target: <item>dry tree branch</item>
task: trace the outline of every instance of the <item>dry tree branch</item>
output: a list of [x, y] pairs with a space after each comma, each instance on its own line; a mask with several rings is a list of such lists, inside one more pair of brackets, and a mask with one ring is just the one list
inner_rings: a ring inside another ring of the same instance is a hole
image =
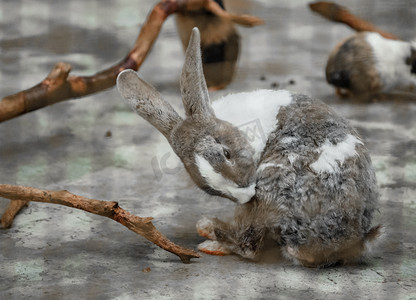
[[91, 76], [69, 76], [72, 67], [69, 64], [60, 62], [56, 64], [49, 74], [43, 81], [31, 88], [3, 98], [0, 102], [0, 122], [16, 117], [22, 114], [36, 110], [43, 107], [69, 99], [81, 97], [101, 91], [114, 86], [118, 74], [125, 69], [132, 69], [136, 70], [140, 67], [151, 48], [158, 35], [164, 21], [176, 8], [175, 1], [160, 1], [153, 9], [148, 16], [133, 47], [125, 58], [117, 64], [103, 71], [97, 73]]
[[230, 13], [221, 8], [221, 7], [217, 2], [213, 1], [204, 1], [203, 5], [205, 10], [209, 11], [214, 14], [221, 17], [229, 20], [237, 24], [244, 26], [250, 27], [259, 25], [264, 24], [264, 20], [260, 18], [254, 16], [248, 15], [238, 15]]
[[57, 63], [43, 81], [29, 89], [7, 96], [0, 100], [0, 122], [8, 120], [21, 115], [62, 101], [85, 96], [107, 89], [115, 85], [118, 74], [125, 69], [131, 69], [138, 70], [149, 52], [158, 36], [165, 19], [173, 13], [190, 12], [197, 10], [205, 9], [221, 17], [229, 19], [233, 22], [247, 26], [253, 26], [263, 23], [261, 19], [252, 16], [244, 15], [240, 16], [228, 13], [221, 8], [217, 3], [212, 0], [162, 0], [153, 7], [141, 29], [133, 47], [125, 58], [120, 62], [107, 69], [90, 76], [69, 76], [72, 67], [69, 64], [61, 62]]
[[10, 201], [9, 205], [6, 209], [1, 218], [1, 227], [4, 228], [10, 228], [13, 223], [15, 217], [20, 211], [23, 207], [28, 206], [29, 201], [17, 200], [13, 201]]
[[[98, 215], [110, 218], [125, 226], [129, 229], [142, 236], [164, 249], [178, 256], [185, 263], [189, 263], [191, 258], [196, 258], [201, 257], [195, 251], [184, 248], [173, 243], [155, 228], [151, 221], [152, 217], [144, 218], [136, 216], [126, 211], [119, 206], [117, 202], [104, 201], [86, 198], [81, 196], [75, 195], [65, 190], [44, 190], [31, 187], [18, 186], [14, 185], [0, 184], [0, 196], [12, 200], [12, 203], [20, 201], [27, 203], [31, 201], [58, 204], [79, 209]], [[2, 221], [3, 224], [4, 215]]]
[[322, 16], [332, 21], [337, 22], [343, 23], [349, 26], [353, 29], [357, 31], [363, 31], [376, 32], [386, 38], [395, 40], [399, 40], [398, 37], [390, 33], [384, 31], [378, 28], [371, 23], [352, 14], [348, 9], [335, 3], [329, 2], [322, 1], [318, 2], [310, 3], [309, 6], [311, 10], [316, 12]]

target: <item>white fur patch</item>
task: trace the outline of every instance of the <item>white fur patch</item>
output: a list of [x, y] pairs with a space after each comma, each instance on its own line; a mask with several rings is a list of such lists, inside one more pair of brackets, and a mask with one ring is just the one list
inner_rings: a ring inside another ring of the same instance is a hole
[[293, 165], [299, 156], [298, 154], [294, 153], [289, 153], [288, 155], [288, 159], [291, 165]]
[[[250, 92], [245, 92], [227, 95], [213, 102], [212, 106], [215, 112], [217, 118], [227, 121], [237, 127], [243, 127], [249, 125], [250, 123], [254, 124], [255, 128], [250, 130], [255, 130], [253, 137], [249, 140], [255, 151], [254, 159], [258, 160], [269, 135], [274, 129], [277, 123], [276, 117], [279, 111], [280, 107], [289, 105], [292, 101], [292, 96], [290, 92], [285, 90], [257, 90]], [[257, 129], [257, 124], [259, 125]]]
[[236, 199], [238, 203], [242, 204], [248, 202], [254, 196], [255, 192], [255, 183], [245, 188], [241, 188], [233, 181], [223, 177], [222, 174], [216, 172], [209, 162], [201, 156], [197, 154], [195, 157], [196, 164], [202, 177], [206, 180], [207, 184], [212, 188], [223, 193], [223, 194], [228, 195]]
[[214, 231], [214, 224], [212, 218], [209, 218], [205, 216], [197, 222], [196, 225], [197, 230], [200, 235], [210, 239], [213, 240], [217, 239], [216, 238]]
[[257, 171], [259, 173], [268, 168], [281, 168], [285, 167], [281, 164], [269, 163], [263, 163], [258, 166]]
[[285, 137], [281, 139], [281, 143], [288, 144], [289, 144], [298, 140], [298, 138], [294, 137]]
[[387, 92], [394, 89], [398, 89], [402, 88], [406, 89], [412, 86], [416, 86], [416, 76], [412, 75], [410, 71], [410, 66], [405, 63], [406, 59], [411, 54], [411, 43], [383, 38], [379, 33], [366, 33], [366, 42], [372, 47], [375, 61], [376, 62], [375, 67], [379, 73], [383, 82], [383, 91]]
[[341, 164], [348, 158], [357, 155], [355, 148], [356, 144], [364, 144], [358, 138], [350, 134], [349, 134], [344, 141], [337, 143], [339, 144], [334, 145], [327, 140], [325, 142], [317, 151], [320, 152], [320, 156], [315, 162], [310, 165], [311, 168], [318, 173], [328, 172], [329, 173], [334, 173], [339, 171], [339, 164], [343, 165]]
[[206, 252], [218, 252], [224, 255], [232, 253], [231, 252], [229, 249], [219, 242], [218, 241], [206, 240], [198, 245], [198, 249], [201, 251]]

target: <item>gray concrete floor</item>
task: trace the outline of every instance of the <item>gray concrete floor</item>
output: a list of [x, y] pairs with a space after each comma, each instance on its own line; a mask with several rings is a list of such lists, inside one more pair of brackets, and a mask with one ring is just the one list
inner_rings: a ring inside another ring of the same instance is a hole
[[[236, 256], [218, 257], [205, 255], [189, 264], [182, 264], [177, 257], [163, 250], [111, 220], [62, 206], [33, 203], [17, 217], [11, 230], [0, 230], [0, 299], [209, 299], [213, 298], [334, 299], [416, 299], [416, 202], [416, 98], [404, 101], [392, 96], [388, 102], [360, 103], [337, 99], [332, 88], [325, 83], [323, 70], [328, 53], [337, 42], [353, 32], [346, 26], [329, 22], [310, 12], [305, 1], [243, 0], [228, 0], [229, 11], [258, 15], [266, 20], [266, 25], [252, 29], [240, 28], [243, 45], [236, 76], [232, 84], [224, 91], [210, 93], [213, 100], [226, 93], [274, 86], [302, 92], [324, 100], [351, 121], [367, 142], [376, 170], [381, 192], [380, 212], [374, 221], [384, 223], [389, 233], [366, 263], [326, 269], [308, 269], [292, 265], [283, 259], [271, 244], [258, 262], [247, 261]], [[86, 98], [60, 103], [0, 124], [0, 182], [49, 189], [65, 189], [85, 197], [118, 201], [122, 207], [142, 217], [152, 216], [156, 227], [174, 242], [193, 249], [203, 240], [196, 234], [195, 223], [203, 215], [231, 216], [234, 205], [224, 199], [207, 196], [194, 187], [161, 134], [126, 108], [115, 88]], [[0, 1], [0, 95], [4, 96], [32, 86], [44, 78], [56, 61], [64, 61], [73, 64], [73, 74], [90, 75], [117, 62], [126, 55], [154, 1], [135, 0], [107, 1], [99, 0], [35, 1]], [[180, 110], [179, 79], [183, 56], [173, 17], [167, 20], [151, 54], [140, 70], [142, 77], [154, 84], [172, 104]], [[416, 1], [364, 1], [342, 1], [356, 14], [405, 39], [416, 38]], [[0, 198], [0, 214], [9, 202]]]

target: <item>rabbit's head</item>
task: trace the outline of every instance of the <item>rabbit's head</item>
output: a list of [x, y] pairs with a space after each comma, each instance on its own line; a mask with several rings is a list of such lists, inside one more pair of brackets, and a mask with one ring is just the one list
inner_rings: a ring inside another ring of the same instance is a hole
[[371, 45], [366, 40], [366, 33], [358, 33], [340, 42], [332, 51], [329, 56], [326, 67], [326, 76], [327, 82], [339, 89], [355, 94], [360, 94], [379, 91], [381, 88], [381, 78], [375, 66], [376, 62]]
[[131, 108], [155, 127], [166, 137], [174, 151], [179, 156], [192, 179], [198, 186], [209, 194], [222, 196], [239, 203], [244, 203], [249, 201], [255, 193], [254, 175], [256, 166], [253, 158], [254, 152], [246, 138], [245, 134], [229, 123], [216, 118], [215, 114], [211, 106], [207, 88], [202, 69], [199, 32], [197, 28], [194, 28], [188, 47], [180, 81], [182, 98], [186, 116], [184, 120], [161, 96], [155, 88], [138, 77], [137, 73], [132, 70], [126, 70], [120, 73], [117, 79], [118, 90]]

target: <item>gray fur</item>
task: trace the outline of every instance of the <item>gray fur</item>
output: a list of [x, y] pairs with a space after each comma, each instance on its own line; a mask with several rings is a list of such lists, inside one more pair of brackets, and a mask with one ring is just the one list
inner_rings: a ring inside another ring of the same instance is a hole
[[[375, 175], [371, 166], [371, 162], [366, 150], [361, 144], [356, 145], [357, 156], [348, 158], [341, 167], [339, 172], [317, 174], [309, 167], [317, 158], [316, 149], [320, 147], [327, 138], [334, 145], [344, 140], [347, 134], [358, 135], [344, 119], [340, 117], [322, 102], [310, 99], [304, 96], [296, 96], [294, 101], [288, 106], [281, 109], [278, 114], [279, 126], [270, 136], [261, 160], [278, 162], [284, 166], [279, 170], [272, 170], [266, 169], [258, 175], [257, 184], [258, 189], [257, 198], [262, 199], [266, 197], [284, 213], [274, 225], [281, 227], [281, 238], [288, 243], [294, 245], [307, 243], [311, 239], [319, 238], [326, 244], [350, 234], [352, 230], [351, 223], [357, 220], [363, 233], [368, 231], [377, 198]], [[290, 144], [280, 142], [286, 137], [297, 137], [297, 141]], [[276, 172], [285, 174], [282, 180], [270, 180]], [[288, 155], [293, 153], [298, 156], [294, 163], [290, 162]]]
[[[182, 99], [187, 117], [205, 118], [205, 116], [215, 116], [214, 112], [211, 106], [202, 66], [200, 44], [200, 34], [198, 29], [194, 28], [190, 38], [189, 45], [186, 51], [185, 60], [180, 81]], [[196, 96], [200, 97], [200, 101], [193, 100]]]
[[210, 178], [205, 173], [204, 177], [196, 162], [196, 157], [198, 156], [208, 162], [212, 170], [211, 174], [215, 177], [220, 174], [224, 184], [232, 185], [238, 195], [240, 191], [247, 194], [247, 202], [254, 194], [254, 186], [255, 164], [253, 157], [254, 151], [248, 142], [245, 134], [227, 122], [216, 118], [211, 106], [207, 88], [203, 74], [200, 49], [199, 31], [196, 27], [192, 33], [181, 78], [181, 88], [184, 108], [186, 113], [186, 119], [182, 119], [170, 105], [164, 100], [154, 87], [139, 78], [137, 73], [132, 70], [127, 70], [120, 73], [117, 80], [117, 86], [120, 93], [132, 109], [154, 126], [166, 137], [175, 152], [180, 158], [194, 182], [202, 189], [208, 193], [225, 197], [234, 201], [238, 201], [234, 194], [228, 192], [227, 186], [214, 187], [210, 185]]
[[118, 90], [130, 107], [159, 130], [163, 134], [169, 139], [169, 135], [175, 127], [183, 121], [181, 117], [177, 113], [169, 103], [164, 100], [156, 89], [152, 86], [138, 77], [137, 73], [134, 71], [129, 69], [120, 73], [117, 79]]
[[[369, 233], [373, 213], [376, 207], [378, 197], [375, 174], [366, 148], [360, 143], [355, 146], [357, 155], [347, 158], [339, 167], [339, 172], [316, 172], [310, 167], [319, 157], [317, 150], [327, 140], [335, 145], [343, 141], [349, 134], [359, 138], [356, 132], [347, 122], [321, 101], [315, 100], [303, 95], [293, 95], [293, 100], [290, 105], [280, 108], [277, 118], [278, 122], [277, 128], [270, 134], [260, 160], [260, 165], [264, 163], [275, 164], [260, 170], [257, 175], [256, 192], [254, 200], [237, 208], [234, 221], [230, 225], [212, 219], [210, 229], [215, 239], [223, 243], [228, 250], [248, 258], [255, 258], [261, 248], [264, 239], [267, 233], [282, 246], [282, 251], [289, 257], [307, 266], [321, 266], [355, 259], [364, 253], [366, 237]], [[303, 260], [304, 254], [295, 254], [303, 247], [312, 251], [306, 254], [307, 259]], [[349, 255], [348, 248], [358, 248], [358, 254], [351, 250]], [[198, 228], [203, 233], [208, 228]]]

